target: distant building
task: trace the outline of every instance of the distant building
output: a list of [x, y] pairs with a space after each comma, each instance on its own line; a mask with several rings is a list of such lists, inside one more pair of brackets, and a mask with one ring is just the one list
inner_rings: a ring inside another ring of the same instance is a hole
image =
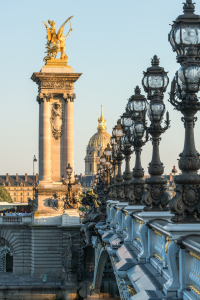
[[92, 175], [96, 174], [99, 168], [100, 164], [100, 158], [104, 150], [109, 142], [111, 137], [109, 133], [106, 132], [107, 127], [106, 126], [106, 118], [103, 117], [103, 107], [101, 104], [101, 115], [99, 119], [98, 120], [98, 126], [97, 128], [98, 132], [93, 135], [90, 139], [88, 145], [86, 149], [85, 166], [85, 175]]
[[24, 174], [26, 175], [18, 175], [18, 173], [15, 174], [17, 175], [9, 175], [7, 172], [6, 175], [0, 175], [0, 185], [2, 186], [9, 192], [13, 202], [28, 203], [28, 201], [29, 197], [32, 201], [34, 195], [33, 190], [35, 183], [38, 179], [38, 174], [35, 175], [33, 180], [33, 175], [27, 175], [27, 173]]
[[81, 185], [82, 191], [86, 191], [92, 189], [93, 187], [93, 183], [96, 177], [94, 174], [94, 176], [90, 175], [82, 175], [82, 172], [79, 176], [78, 174], [78, 184]]

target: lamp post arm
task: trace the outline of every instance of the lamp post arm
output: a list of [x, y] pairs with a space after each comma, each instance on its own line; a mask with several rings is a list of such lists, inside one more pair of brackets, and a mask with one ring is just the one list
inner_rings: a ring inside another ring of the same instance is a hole
[[163, 129], [164, 133], [170, 126], [169, 114], [168, 110], [166, 114], [165, 127]]

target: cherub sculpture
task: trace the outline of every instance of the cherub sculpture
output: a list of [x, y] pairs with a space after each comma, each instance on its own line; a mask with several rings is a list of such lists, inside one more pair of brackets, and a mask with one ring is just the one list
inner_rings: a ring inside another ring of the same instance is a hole
[[[48, 20], [50, 27], [43, 21], [47, 31], [47, 42], [46, 47], [47, 51], [44, 53], [47, 53], [47, 55], [48, 56], [44, 57], [44, 61], [52, 60], [56, 59], [58, 52], [62, 53], [61, 54], [60, 59], [63, 60], [67, 60], [68, 58], [65, 52], [66, 47], [65, 45], [65, 41], [70, 34], [73, 29], [72, 29], [71, 25], [71, 21], [70, 21], [73, 16], [71, 16], [64, 22], [56, 34], [55, 23], [56, 22]], [[70, 26], [70, 28], [67, 35], [64, 38], [63, 33], [65, 25], [69, 20]]]

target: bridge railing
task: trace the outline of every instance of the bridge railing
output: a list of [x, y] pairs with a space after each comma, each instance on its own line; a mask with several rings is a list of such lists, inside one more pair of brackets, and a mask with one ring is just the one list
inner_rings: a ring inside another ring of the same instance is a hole
[[[163, 291], [164, 295], [193, 300], [200, 299], [200, 226], [195, 224], [175, 224], [171, 221], [172, 215], [168, 212], [145, 212], [133, 206], [126, 206], [127, 204], [115, 201], [108, 201], [107, 210], [107, 226], [102, 226], [99, 230], [111, 259], [115, 273], [120, 279], [120, 270], [123, 264], [123, 275], [125, 280], [129, 280], [136, 291], [138, 292], [136, 283], [132, 279], [130, 274], [124, 275], [126, 268], [125, 266], [127, 257], [131, 257], [131, 253], [135, 253], [136, 260], [135, 264], [150, 264], [160, 277], [163, 284]], [[122, 246], [126, 248], [120, 250]], [[126, 254], [130, 251], [130, 255]], [[131, 265], [129, 261], [129, 269]], [[128, 245], [132, 246], [128, 248]]]

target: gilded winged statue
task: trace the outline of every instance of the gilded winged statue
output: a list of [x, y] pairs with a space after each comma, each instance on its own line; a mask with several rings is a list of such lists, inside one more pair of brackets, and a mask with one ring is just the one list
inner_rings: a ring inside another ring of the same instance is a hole
[[[44, 59], [44, 61], [52, 60], [56, 59], [58, 53], [60, 52], [61, 54], [60, 59], [63, 60], [67, 60], [68, 58], [65, 52], [66, 47], [65, 42], [67, 38], [70, 34], [73, 29], [72, 29], [71, 25], [71, 21], [70, 21], [73, 16], [71, 16], [63, 23], [57, 33], [56, 34], [55, 23], [56, 22], [48, 20], [50, 27], [43, 21], [47, 31], [47, 42], [46, 47], [47, 51], [44, 53], [47, 53], [47, 55]], [[68, 21], [70, 24], [70, 28], [67, 35], [63, 37], [63, 33], [65, 25]]]

